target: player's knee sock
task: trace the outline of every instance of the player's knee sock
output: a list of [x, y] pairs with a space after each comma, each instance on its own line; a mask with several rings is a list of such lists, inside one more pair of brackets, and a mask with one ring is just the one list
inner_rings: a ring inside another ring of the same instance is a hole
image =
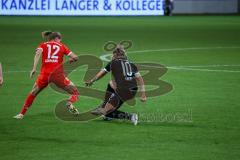
[[31, 93], [27, 96], [27, 97], [25, 101], [23, 108], [22, 106], [21, 114], [23, 114], [24, 115], [29, 107], [31, 106], [36, 96]]
[[108, 101], [108, 100], [113, 92], [114, 94], [115, 92], [115, 91], [108, 82], [107, 90], [106, 88], [105, 98], [104, 101]]
[[104, 100], [102, 106], [106, 106], [105, 105], [108, 101], [112, 94], [113, 93], [115, 93], [114, 89], [111, 87], [109, 83], [108, 84], [105, 95]]
[[68, 101], [72, 103], [76, 102], [78, 100], [79, 94], [78, 90], [74, 90], [72, 94], [69, 98]]
[[106, 117], [116, 119], [122, 119], [131, 120], [131, 116], [133, 116], [129, 113], [116, 110], [112, 112], [107, 115], [106, 116]]
[[[120, 111], [117, 110], [122, 106], [124, 102], [120, 99], [118, 102], [117, 106], [115, 106], [115, 110], [113, 112], [109, 113], [106, 115], [105, 116], [109, 118], [124, 119], [131, 119], [131, 116], [129, 117], [128, 113]], [[126, 117], [124, 118], [121, 117]]]

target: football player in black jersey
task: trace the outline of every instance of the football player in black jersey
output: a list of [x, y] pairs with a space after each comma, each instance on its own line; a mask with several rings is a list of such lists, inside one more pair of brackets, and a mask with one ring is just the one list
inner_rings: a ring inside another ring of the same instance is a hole
[[102, 105], [91, 113], [99, 115], [104, 115], [106, 119], [126, 119], [132, 121], [136, 126], [138, 122], [138, 115], [134, 113], [132, 114], [124, 112], [118, 110], [124, 102], [133, 98], [134, 98], [138, 89], [138, 85], [141, 95], [140, 100], [144, 103], [147, 99], [145, 92], [145, 88], [143, 79], [140, 74], [135, 64], [129, 62], [125, 53], [124, 47], [118, 44], [116, 48], [113, 52], [112, 61], [108, 63], [106, 67], [100, 71], [89, 81], [85, 82], [87, 86], [90, 86], [109, 72], [111, 72], [112, 76], [112, 80], [108, 84], [106, 92], [104, 101]]

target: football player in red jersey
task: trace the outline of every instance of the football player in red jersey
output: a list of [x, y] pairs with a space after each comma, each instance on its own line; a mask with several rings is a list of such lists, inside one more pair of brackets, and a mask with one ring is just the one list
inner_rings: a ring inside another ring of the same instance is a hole
[[3, 79], [2, 66], [0, 62], [0, 64], [0, 87], [3, 83]]
[[48, 86], [49, 83], [54, 83], [58, 87], [65, 90], [71, 95], [68, 100], [66, 105], [72, 114], [79, 114], [78, 110], [72, 104], [78, 100], [79, 93], [77, 87], [65, 76], [63, 66], [63, 60], [64, 54], [70, 58], [70, 61], [77, 61], [78, 57], [72, 52], [68, 48], [68, 47], [61, 43], [62, 37], [59, 32], [43, 32], [42, 35], [47, 41], [40, 44], [36, 50], [36, 53], [34, 59], [34, 63], [33, 68], [30, 74], [31, 79], [36, 72], [36, 69], [40, 58], [42, 55], [42, 64], [40, 73], [34, 85], [32, 90], [27, 97], [21, 111], [18, 115], [13, 117], [17, 119], [22, 119], [28, 109], [32, 104], [35, 98], [44, 88]]

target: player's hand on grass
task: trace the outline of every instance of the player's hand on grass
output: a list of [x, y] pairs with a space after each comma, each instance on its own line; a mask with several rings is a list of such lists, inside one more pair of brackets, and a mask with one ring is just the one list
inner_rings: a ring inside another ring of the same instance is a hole
[[36, 72], [36, 70], [34, 68], [30, 73], [30, 78], [34, 78], [33, 77]]
[[69, 61], [70, 64], [74, 62], [74, 59], [70, 58]]
[[70, 58], [69, 61], [70, 64], [78, 60], [75, 58]]
[[93, 85], [94, 81], [90, 80], [91, 81], [87, 81], [86, 80], [85, 85], [89, 87]]
[[146, 102], [147, 100], [147, 98], [145, 94], [142, 94], [140, 98], [141, 102]]

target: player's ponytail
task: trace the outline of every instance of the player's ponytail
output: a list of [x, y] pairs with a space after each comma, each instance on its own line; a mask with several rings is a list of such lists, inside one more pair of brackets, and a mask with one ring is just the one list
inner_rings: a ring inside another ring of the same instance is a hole
[[43, 31], [42, 33], [42, 37], [45, 41], [49, 41], [49, 38], [50, 34], [54, 33], [51, 31]]

